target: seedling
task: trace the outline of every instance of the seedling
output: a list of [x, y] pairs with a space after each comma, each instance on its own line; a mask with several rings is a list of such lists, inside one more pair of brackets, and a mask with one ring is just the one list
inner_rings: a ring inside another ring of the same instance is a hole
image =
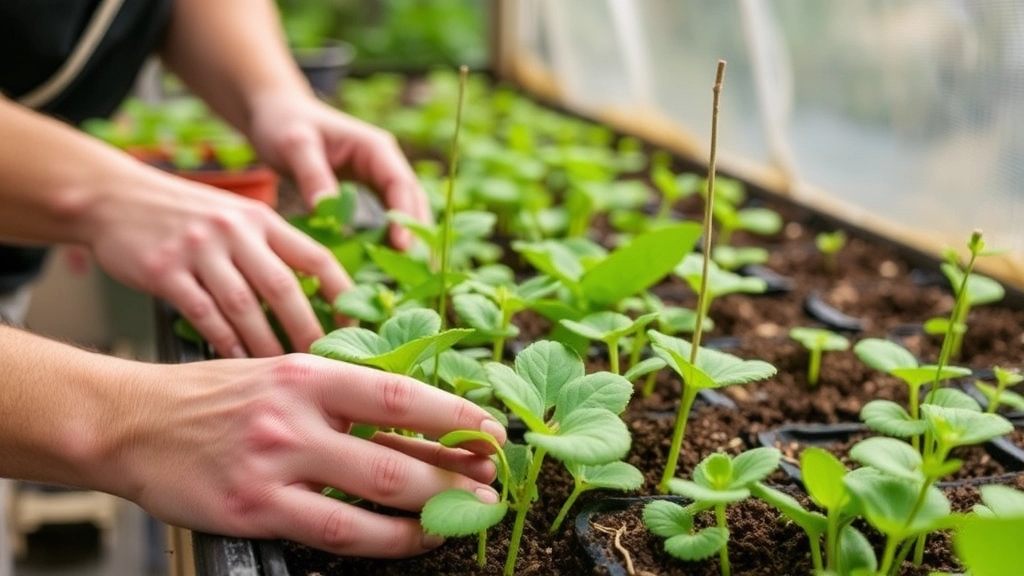
[[831, 232], [820, 232], [815, 237], [815, 245], [817, 249], [821, 254], [827, 271], [834, 274], [838, 271], [838, 253], [845, 247], [847, 240], [846, 233], [842, 230], [835, 230]]
[[697, 311], [702, 318], [707, 316], [712, 304], [717, 298], [730, 294], [737, 293], [758, 294], [767, 291], [767, 284], [764, 279], [755, 277], [747, 277], [722, 269], [713, 261], [708, 262], [705, 273], [704, 261], [700, 255], [692, 253], [687, 255], [674, 269], [674, 273], [684, 279], [694, 292], [703, 297]]
[[[722, 201], [715, 206], [714, 217], [718, 224], [719, 240], [721, 245], [730, 245], [734, 233], [740, 230], [759, 235], [770, 235], [779, 232], [782, 228], [783, 222], [778, 213], [766, 208], [759, 207], [745, 208], [739, 208], [745, 197], [741, 184], [736, 180], [721, 178], [715, 193], [720, 193]], [[708, 186], [714, 186], [713, 182]]]
[[[607, 346], [610, 370], [613, 374], [620, 374], [620, 353], [619, 342], [624, 338], [641, 334], [648, 323], [655, 319], [657, 313], [649, 313], [634, 319], [617, 312], [606, 311], [591, 314], [578, 321], [563, 319], [560, 323], [572, 332], [590, 340], [602, 342]], [[641, 336], [633, 336], [635, 340], [644, 341]]]
[[[500, 258], [502, 251], [497, 245], [487, 240], [493, 233], [496, 217], [493, 213], [467, 210], [456, 212], [452, 215], [450, 226], [451, 233], [450, 270], [468, 270], [474, 265], [493, 263]], [[431, 255], [431, 260], [436, 263], [440, 262], [445, 239], [444, 224], [426, 224], [403, 212], [389, 210], [386, 214], [389, 220], [408, 229], [426, 245]]]
[[484, 281], [481, 268], [466, 285], [473, 294], [459, 294], [454, 297], [454, 308], [464, 323], [475, 329], [485, 340], [492, 341], [492, 360], [501, 361], [506, 339], [518, 333], [518, 329], [511, 322], [516, 313], [532, 308], [555, 291], [559, 285], [557, 281], [545, 276], [535, 276], [517, 285], [511, 279], [511, 271], [503, 267], [491, 267], [492, 270], [508, 271], [508, 278], [503, 277], [494, 282]]
[[[764, 479], [778, 467], [781, 453], [776, 449], [763, 447], [746, 451], [733, 458], [723, 453], [714, 453], [702, 460], [694, 470], [692, 481], [674, 478], [668, 483], [669, 492], [692, 499], [693, 503], [686, 507], [666, 500], [652, 501], [645, 506], [643, 514], [644, 523], [652, 532], [666, 539], [665, 549], [669, 554], [686, 561], [701, 560], [718, 552], [722, 576], [731, 575], [728, 551], [729, 532], [726, 521], [727, 505], [743, 501], [751, 495], [750, 486]], [[716, 525], [693, 533], [693, 519], [699, 511], [714, 509]]]
[[979, 380], [974, 384], [987, 400], [986, 412], [995, 413], [1001, 405], [1020, 411], [1024, 411], [1024, 396], [1006, 388], [1024, 381], [1024, 376], [1019, 371], [1003, 369], [997, 366], [992, 369], [997, 384], [994, 386]]
[[809, 361], [807, 373], [808, 384], [813, 387], [818, 384], [821, 362], [823, 353], [827, 351], [842, 351], [848, 349], [850, 345], [849, 340], [844, 336], [826, 329], [801, 327], [795, 327], [790, 330], [789, 337], [804, 346], [809, 351]]
[[970, 374], [970, 369], [954, 366], [920, 365], [916, 357], [906, 349], [898, 344], [889, 340], [874, 338], [860, 340], [854, 347], [854, 352], [862, 362], [875, 369], [898, 378], [908, 386], [909, 394], [909, 412], [894, 402], [886, 400], [873, 400], [863, 407], [861, 417], [869, 427], [882, 433], [894, 436], [913, 438], [914, 447], [919, 447], [918, 437], [925, 432], [925, 425], [920, 416], [920, 387], [926, 383], [960, 377]]
[[976, 261], [980, 257], [992, 253], [986, 251], [981, 232], [976, 230], [972, 234], [967, 244], [970, 255], [966, 264], [961, 265], [959, 257], [953, 249], [946, 252], [946, 260], [940, 267], [952, 287], [955, 298], [954, 306], [949, 318], [937, 318], [927, 321], [924, 326], [926, 332], [930, 334], [944, 334], [943, 342], [938, 363], [942, 365], [960, 357], [963, 339], [967, 331], [967, 320], [972, 307], [1000, 301], [1005, 295], [1005, 289], [995, 279], [973, 273]]
[[601, 465], [591, 466], [567, 462], [566, 467], [574, 479], [574, 486], [572, 491], [557, 515], [549, 531], [552, 534], [557, 533], [567, 515], [579, 496], [585, 492], [597, 489], [604, 489], [624, 491], [638, 490], [643, 484], [644, 478], [642, 472], [634, 466], [625, 462], [613, 462]]
[[651, 179], [655, 186], [661, 194], [661, 198], [656, 217], [660, 220], [668, 220], [671, 214], [672, 207], [681, 200], [698, 192], [703, 180], [696, 174], [692, 173], [674, 174], [664, 161], [653, 164], [651, 170]]
[[624, 375], [631, 380], [655, 370], [668, 366], [682, 378], [682, 396], [678, 410], [668, 460], [658, 489], [664, 493], [668, 490], [668, 484], [675, 474], [689, 415], [699, 390], [717, 388], [735, 384], [742, 384], [765, 379], [777, 373], [775, 367], [761, 360], [745, 360], [724, 352], [703, 348], [697, 353], [692, 344], [680, 338], [668, 336], [650, 329], [648, 335], [656, 356], [642, 362]]
[[537, 270], [561, 282], [572, 296], [575, 306], [584, 313], [609, 309], [625, 298], [640, 293], [665, 277], [695, 244], [700, 233], [700, 226], [692, 222], [685, 222], [657, 229], [635, 237], [628, 243], [607, 254], [601, 248], [586, 240], [558, 241], [550, 240], [534, 243], [516, 242], [512, 247], [525, 257]]
[[[514, 369], [496, 361], [486, 364], [486, 371], [495, 395], [508, 409], [525, 423], [529, 430], [524, 437], [530, 447], [521, 453], [522, 465], [505, 466], [501, 473], [503, 509], [480, 503], [475, 496], [461, 490], [449, 490], [434, 496], [426, 503], [421, 520], [426, 531], [443, 536], [459, 536], [482, 532], [502, 519], [507, 510], [515, 510], [515, 516], [504, 573], [509, 576], [513, 573], [527, 513], [537, 494], [537, 480], [545, 457], [549, 454], [569, 466], [602, 466], [621, 460], [630, 449], [630, 433], [619, 416], [632, 394], [632, 385], [622, 377], [606, 372], [585, 374], [582, 360], [569, 348], [558, 342], [540, 341], [528, 347], [516, 357]], [[585, 469], [577, 467], [576, 487], [582, 483], [578, 474], [586, 475]], [[619, 483], [625, 483], [625, 474], [621, 477], [612, 470]], [[454, 506], [459, 513], [451, 513]]]
[[314, 342], [310, 350], [312, 354], [377, 368], [393, 373], [414, 376], [420, 364], [437, 353], [450, 348], [471, 333], [472, 329], [452, 329], [441, 331], [441, 319], [437, 313], [430, 309], [419, 308], [400, 312], [382, 324], [378, 333], [359, 327], [346, 327], [335, 330]]

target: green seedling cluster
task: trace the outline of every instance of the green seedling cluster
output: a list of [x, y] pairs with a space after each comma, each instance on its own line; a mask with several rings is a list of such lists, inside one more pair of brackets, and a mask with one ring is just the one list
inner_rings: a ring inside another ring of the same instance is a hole
[[[673, 556], [688, 561], [700, 560], [718, 553], [722, 576], [731, 575], [728, 551], [729, 532], [726, 519], [727, 506], [751, 497], [751, 486], [763, 480], [778, 467], [781, 455], [775, 448], [754, 448], [733, 458], [723, 453], [715, 453], [702, 460], [694, 470], [692, 480], [671, 479], [668, 484], [670, 493], [688, 498], [693, 502], [685, 507], [666, 500], [652, 501], [644, 507], [643, 522], [653, 533], [666, 539], [664, 546], [666, 551]], [[704, 510], [714, 510], [715, 526], [694, 531], [694, 517]]]
[[[487, 529], [502, 520], [507, 512], [513, 511], [515, 515], [504, 574], [513, 574], [527, 514], [538, 493], [537, 484], [542, 464], [548, 455], [564, 463], [574, 478], [574, 488], [551, 528], [555, 532], [580, 493], [596, 488], [638, 489], [644, 479], [637, 469], [620, 461], [628, 452], [631, 440], [629, 432], [619, 415], [625, 409], [633, 390], [631, 384], [620, 376], [607, 372], [585, 373], [583, 362], [573, 350], [558, 342], [542, 341], [531, 345], [516, 357], [514, 368], [494, 361], [486, 365], [486, 372], [497, 399], [527, 425], [526, 445], [498, 447], [501, 496], [497, 503], [482, 503], [473, 494], [459, 490], [444, 491], [430, 499], [422, 511], [421, 520], [426, 532], [444, 536], [466, 536], [476, 534], [484, 541]], [[441, 440], [455, 444], [477, 436], [481, 433], [465, 431]], [[482, 544], [477, 561], [485, 562]]]

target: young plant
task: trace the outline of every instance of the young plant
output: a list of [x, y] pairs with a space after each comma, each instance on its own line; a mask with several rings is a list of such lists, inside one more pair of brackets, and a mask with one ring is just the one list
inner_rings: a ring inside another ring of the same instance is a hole
[[1024, 382], [1024, 376], [1019, 371], [1003, 369], [997, 366], [992, 369], [996, 382], [995, 386], [979, 380], [975, 382], [975, 386], [985, 397], [987, 401], [986, 412], [995, 413], [1001, 405], [1020, 411], [1024, 411], [1024, 396], [1006, 388]]
[[[495, 361], [486, 365], [486, 371], [495, 395], [508, 409], [525, 423], [529, 431], [524, 436], [529, 448], [522, 453], [523, 464], [509, 469], [526, 470], [524, 474], [505, 473], [503, 479], [503, 501], [507, 502], [505, 509], [516, 512], [504, 572], [508, 576], [513, 574], [527, 514], [537, 494], [537, 482], [544, 459], [549, 454], [567, 465], [600, 467], [621, 460], [629, 450], [631, 440], [629, 432], [619, 415], [624, 409], [632, 393], [632, 385], [622, 377], [606, 372], [585, 374], [583, 362], [573, 350], [558, 342], [540, 341], [529, 346], [515, 358], [515, 369]], [[470, 512], [454, 514], [447, 512], [457, 504], [463, 509], [476, 509], [480, 503], [473, 495], [460, 490], [449, 490], [436, 495], [428, 501], [421, 518], [425, 531], [444, 536], [457, 536], [478, 533], [501, 520], [505, 512], [498, 516], [491, 507], [482, 512], [486, 517], [484, 523]]]
[[635, 237], [628, 243], [607, 254], [593, 243], [580, 239], [573, 241], [546, 241], [534, 243], [516, 242], [512, 247], [521, 254], [538, 270], [562, 283], [574, 299], [574, 306], [585, 313], [608, 309], [627, 297], [640, 293], [665, 277], [694, 246], [700, 234], [700, 226], [692, 222], [685, 222], [656, 229]]
[[[692, 481], [673, 478], [668, 485], [671, 493], [691, 499], [693, 503], [685, 507], [666, 500], [653, 501], [644, 506], [643, 519], [646, 526], [657, 535], [666, 538], [665, 551], [680, 559], [690, 561], [704, 559], [718, 552], [722, 576], [730, 576], [731, 570], [728, 553], [729, 532], [726, 521], [726, 506], [744, 500], [751, 495], [750, 486], [764, 479], [778, 467], [781, 455], [777, 449], [763, 447], [746, 451], [733, 458], [723, 453], [714, 453], [702, 460], [694, 470]], [[699, 511], [714, 509], [716, 525], [693, 533], [694, 517]]]
[[704, 261], [699, 254], [692, 253], [685, 256], [673, 271], [678, 276], [685, 280], [694, 292], [701, 296], [697, 312], [701, 318], [707, 317], [712, 304], [717, 298], [734, 293], [759, 294], [767, 291], [767, 284], [764, 279], [756, 277], [747, 277], [722, 269], [712, 260], [704, 267]]
[[861, 417], [869, 427], [882, 433], [894, 436], [913, 438], [914, 447], [919, 447], [918, 437], [924, 433], [925, 425], [920, 416], [920, 389], [924, 384], [969, 375], [971, 370], [962, 367], [952, 366], [920, 365], [916, 357], [906, 349], [898, 344], [889, 340], [874, 338], [860, 340], [854, 347], [854, 352], [862, 362], [875, 369], [900, 379], [909, 387], [909, 411], [889, 400], [873, 400], [863, 407]]
[[450, 329], [441, 331], [441, 320], [437, 312], [423, 307], [400, 312], [382, 324], [378, 333], [359, 327], [346, 327], [335, 330], [314, 342], [309, 351], [313, 354], [362, 365], [375, 367], [393, 373], [415, 376], [420, 364], [434, 355], [450, 348], [471, 333], [472, 329]]
[[961, 265], [959, 257], [953, 249], [946, 252], [946, 261], [939, 266], [952, 287], [955, 299], [954, 306], [949, 318], [936, 318], [928, 320], [924, 326], [926, 333], [944, 335], [938, 363], [942, 365], [960, 357], [963, 339], [967, 331], [967, 320], [972, 307], [1000, 301], [1005, 295], [1005, 289], [995, 279], [973, 273], [976, 261], [979, 257], [991, 254], [985, 250], [985, 244], [981, 232], [976, 230], [972, 234], [967, 244], [970, 256], [966, 264]]
[[[742, 186], [738, 181], [725, 178], [721, 178], [716, 191], [722, 200], [714, 207], [714, 218], [718, 224], [719, 240], [721, 245], [730, 245], [734, 233], [741, 230], [759, 235], [770, 235], [779, 232], [782, 228], [783, 222], [778, 213], [764, 207], [739, 208], [745, 197]], [[713, 182], [708, 186], [714, 186]]]
[[649, 313], [634, 319], [617, 312], [605, 311], [591, 314], [577, 321], [564, 319], [560, 323], [569, 330], [589, 340], [602, 342], [607, 346], [610, 370], [613, 374], [620, 374], [620, 350], [619, 343], [624, 338], [630, 337], [643, 339], [639, 336], [648, 324], [655, 319], [657, 313]]
[[700, 390], [718, 388], [735, 384], [742, 384], [765, 379], [775, 374], [777, 370], [771, 364], [758, 360], [745, 360], [727, 353], [711, 349], [701, 348], [698, 352], [691, 343], [679, 338], [668, 336], [650, 329], [648, 335], [656, 356], [642, 362], [624, 375], [630, 380], [667, 366], [679, 375], [682, 381], [682, 396], [677, 414], [668, 460], [658, 487], [661, 492], [667, 492], [669, 482], [675, 475], [684, 437], [689, 414]]
[[652, 181], [657, 189], [661, 194], [661, 200], [658, 207], [656, 218], [663, 221], [670, 219], [672, 207], [681, 200], [698, 192], [703, 180], [695, 173], [674, 174], [665, 161], [652, 163], [650, 176]]
[[[492, 360], [499, 361], [503, 358], [505, 340], [518, 334], [518, 328], [511, 323], [514, 315], [524, 310], [532, 308], [555, 291], [559, 285], [557, 281], [545, 276], [535, 276], [519, 284], [513, 282], [510, 269], [507, 277], [488, 280], [483, 278], [481, 268], [466, 284], [467, 289], [474, 292], [458, 294], [453, 297], [453, 305], [460, 318], [486, 340], [492, 342]], [[503, 267], [499, 268], [489, 267], [493, 270], [508, 270]]]
[[838, 253], [845, 247], [847, 240], [846, 234], [843, 230], [839, 229], [831, 232], [820, 232], [815, 237], [815, 245], [820, 254], [822, 255], [825, 268], [828, 272], [833, 274], [838, 271]]
[[821, 362], [823, 353], [827, 351], [840, 351], [847, 350], [850, 345], [849, 341], [845, 336], [826, 329], [802, 327], [793, 327], [789, 333], [789, 337], [798, 342], [809, 351], [809, 361], [807, 373], [808, 384], [813, 387], [818, 384]]

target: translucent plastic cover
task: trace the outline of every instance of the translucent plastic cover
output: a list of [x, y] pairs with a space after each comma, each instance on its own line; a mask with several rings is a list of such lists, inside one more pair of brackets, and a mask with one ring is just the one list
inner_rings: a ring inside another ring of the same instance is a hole
[[996, 273], [1024, 285], [1024, 5], [1016, 0], [860, 0], [851, 3], [809, 0], [517, 0], [515, 28], [517, 70], [528, 82], [538, 74], [522, 74], [531, 66], [545, 69], [566, 105], [591, 112], [627, 129], [672, 131], [681, 148], [699, 160], [706, 159], [714, 68], [719, 58], [728, 62], [720, 123], [721, 167], [774, 190], [931, 251], [947, 246], [962, 247], [973, 228], [983, 229], [989, 244], [1008, 250]]

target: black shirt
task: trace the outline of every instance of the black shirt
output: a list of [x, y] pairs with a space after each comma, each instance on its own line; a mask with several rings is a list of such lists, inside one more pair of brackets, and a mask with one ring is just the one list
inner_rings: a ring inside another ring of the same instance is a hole
[[[129, 92], [143, 64], [162, 42], [173, 0], [125, 0], [108, 30], [80, 72], [61, 94], [42, 107], [41, 112], [75, 125], [88, 118], [109, 116]], [[74, 49], [102, 0], [0, 0], [0, 90], [7, 97], [15, 100], [47, 81], [62, 65]], [[13, 291], [39, 274], [45, 258], [45, 249], [0, 245], [0, 294]]]

